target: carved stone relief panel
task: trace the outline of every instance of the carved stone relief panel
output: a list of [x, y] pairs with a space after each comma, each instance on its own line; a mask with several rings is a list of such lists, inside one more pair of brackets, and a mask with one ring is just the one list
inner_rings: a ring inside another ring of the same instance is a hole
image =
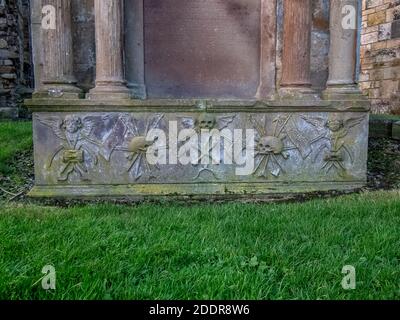
[[[38, 185], [74, 184], [81, 185], [111, 184], [118, 185], [144, 183], [162, 183], [275, 182], [295, 183], [319, 181], [360, 181], [364, 179], [366, 170], [367, 130], [368, 122], [366, 113], [291, 112], [255, 113], [128, 113], [111, 112], [107, 113], [42, 113], [34, 115], [35, 155], [36, 177]], [[254, 161], [248, 174], [238, 174], [236, 169], [251, 162], [251, 157]], [[248, 140], [250, 131], [254, 134], [253, 145]], [[247, 163], [238, 161], [244, 158]], [[209, 133], [203, 139], [203, 133]]]

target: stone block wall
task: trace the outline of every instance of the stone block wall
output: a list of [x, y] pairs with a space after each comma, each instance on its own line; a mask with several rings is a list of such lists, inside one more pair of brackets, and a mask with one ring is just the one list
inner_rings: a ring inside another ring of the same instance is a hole
[[22, 100], [31, 93], [33, 85], [30, 43], [29, 18], [29, 0], [0, 0], [0, 118], [15, 118], [25, 116], [21, 108]]
[[[400, 0], [362, 0], [362, 8], [361, 63], [360, 86], [363, 91], [371, 100], [373, 113], [400, 113]], [[33, 69], [30, 38], [30, 29], [29, 0], [0, 0], [0, 118], [24, 116], [20, 108], [22, 100], [31, 93], [33, 85]], [[80, 86], [86, 91], [93, 86], [94, 68], [93, 0], [73, 1], [73, 11], [74, 41], [87, 43], [74, 59], [76, 74]], [[328, 26], [329, 2], [325, 0], [314, 0], [313, 5], [313, 35], [312, 58], [314, 86], [322, 85], [325, 81], [327, 76], [327, 57], [329, 38]], [[39, 20], [33, 23], [34, 26], [39, 24]], [[40, 72], [36, 69], [37, 79]], [[41, 55], [36, 54], [37, 58]]]
[[400, 0], [362, 0], [362, 27], [360, 56], [361, 60], [360, 86], [364, 94], [368, 95], [369, 99], [371, 100], [373, 113], [389, 113], [400, 114]]

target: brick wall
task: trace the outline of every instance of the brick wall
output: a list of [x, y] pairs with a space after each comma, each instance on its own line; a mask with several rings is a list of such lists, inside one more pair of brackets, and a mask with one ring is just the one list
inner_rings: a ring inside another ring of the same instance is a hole
[[371, 101], [373, 113], [391, 113], [400, 114], [400, 11], [400, 0], [362, 0], [362, 23], [361, 46], [360, 54], [361, 58], [361, 63], [360, 86], [364, 94], [368, 95]]
[[29, 17], [29, 0], [0, 0], [0, 118], [15, 118], [19, 116], [24, 116], [24, 112], [21, 106], [22, 100], [30, 94], [33, 85], [31, 57], [30, 52]]

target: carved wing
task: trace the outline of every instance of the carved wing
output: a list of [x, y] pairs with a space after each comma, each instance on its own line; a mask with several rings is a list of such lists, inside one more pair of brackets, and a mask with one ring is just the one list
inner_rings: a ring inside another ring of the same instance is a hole
[[102, 155], [106, 161], [110, 161], [112, 155], [114, 151], [115, 150], [124, 143], [124, 141], [125, 135], [128, 129], [124, 121], [123, 120], [123, 116], [117, 118], [117, 120], [112, 129], [109, 135], [105, 138], [99, 151], [100, 155]]
[[234, 120], [236, 116], [234, 115], [235, 116], [219, 117], [216, 120], [219, 131], [220, 130], [224, 129], [230, 125]]
[[139, 136], [140, 135], [137, 124], [136, 119], [127, 114], [125, 115], [120, 116], [120, 120], [124, 125], [126, 129], [126, 131], [135, 136]]
[[355, 126], [360, 124], [364, 121], [365, 117], [363, 116], [356, 118], [351, 118], [345, 121], [344, 125], [346, 129], [349, 129]]
[[[92, 133], [98, 119], [98, 117], [88, 116], [82, 119], [83, 127], [81, 131], [82, 136], [86, 137], [90, 137], [90, 136]], [[104, 119], [102, 118], [101, 118], [102, 120]]]
[[65, 133], [63, 129], [63, 121], [58, 117], [51, 116], [51, 117], [42, 118], [38, 116], [37, 115], [37, 120], [42, 124], [52, 129], [53, 133], [59, 138], [63, 140], [67, 140]]
[[266, 134], [266, 130], [262, 124], [256, 119], [252, 116], [249, 116], [249, 119], [252, 124], [257, 131], [257, 133], [261, 136], [265, 136]]
[[328, 139], [329, 142], [329, 129], [326, 127], [327, 121], [325, 118], [321, 117], [311, 117], [301, 116], [301, 119], [315, 127], [316, 129], [315, 135], [309, 143], [311, 145], [324, 139]]
[[161, 120], [163, 119], [164, 115], [162, 114], [158, 114], [150, 120], [149, 121], [147, 124], [146, 133], [147, 134], [149, 130], [157, 128]]
[[301, 116], [302, 119], [313, 126], [321, 129], [322, 128], [324, 127], [326, 123], [326, 119], [325, 119], [321, 117], [311, 117]]
[[310, 142], [306, 137], [298, 128], [295, 122], [292, 119], [285, 130], [286, 135], [293, 145], [297, 148], [301, 155], [303, 159], [305, 159], [310, 155], [312, 151]]

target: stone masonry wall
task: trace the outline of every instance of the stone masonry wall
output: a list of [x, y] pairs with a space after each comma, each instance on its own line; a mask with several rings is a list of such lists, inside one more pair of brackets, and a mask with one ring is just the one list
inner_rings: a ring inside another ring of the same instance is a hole
[[[400, 0], [362, 0], [362, 9], [361, 62], [360, 87], [371, 100], [373, 113], [400, 113]], [[20, 106], [23, 99], [30, 94], [33, 86], [33, 66], [31, 62], [29, 26], [30, 22], [29, 13], [29, 0], [0, 0], [0, 118], [23, 116]], [[86, 44], [75, 58], [76, 75], [79, 81], [80, 86], [87, 90], [93, 85], [94, 65], [93, 0], [73, 1], [74, 40]], [[327, 13], [329, 6], [329, 2], [325, 0], [314, 0], [313, 55], [313, 79], [317, 79], [316, 83], [325, 83], [327, 70], [327, 45], [329, 41]]]
[[391, 113], [400, 114], [400, 11], [400, 0], [362, 0], [362, 23], [361, 46], [360, 54], [361, 60], [360, 86], [364, 94], [368, 95], [371, 101], [373, 113]]
[[25, 116], [21, 108], [22, 100], [31, 93], [33, 85], [30, 43], [29, 24], [29, 0], [0, 0], [0, 118], [15, 118]]

